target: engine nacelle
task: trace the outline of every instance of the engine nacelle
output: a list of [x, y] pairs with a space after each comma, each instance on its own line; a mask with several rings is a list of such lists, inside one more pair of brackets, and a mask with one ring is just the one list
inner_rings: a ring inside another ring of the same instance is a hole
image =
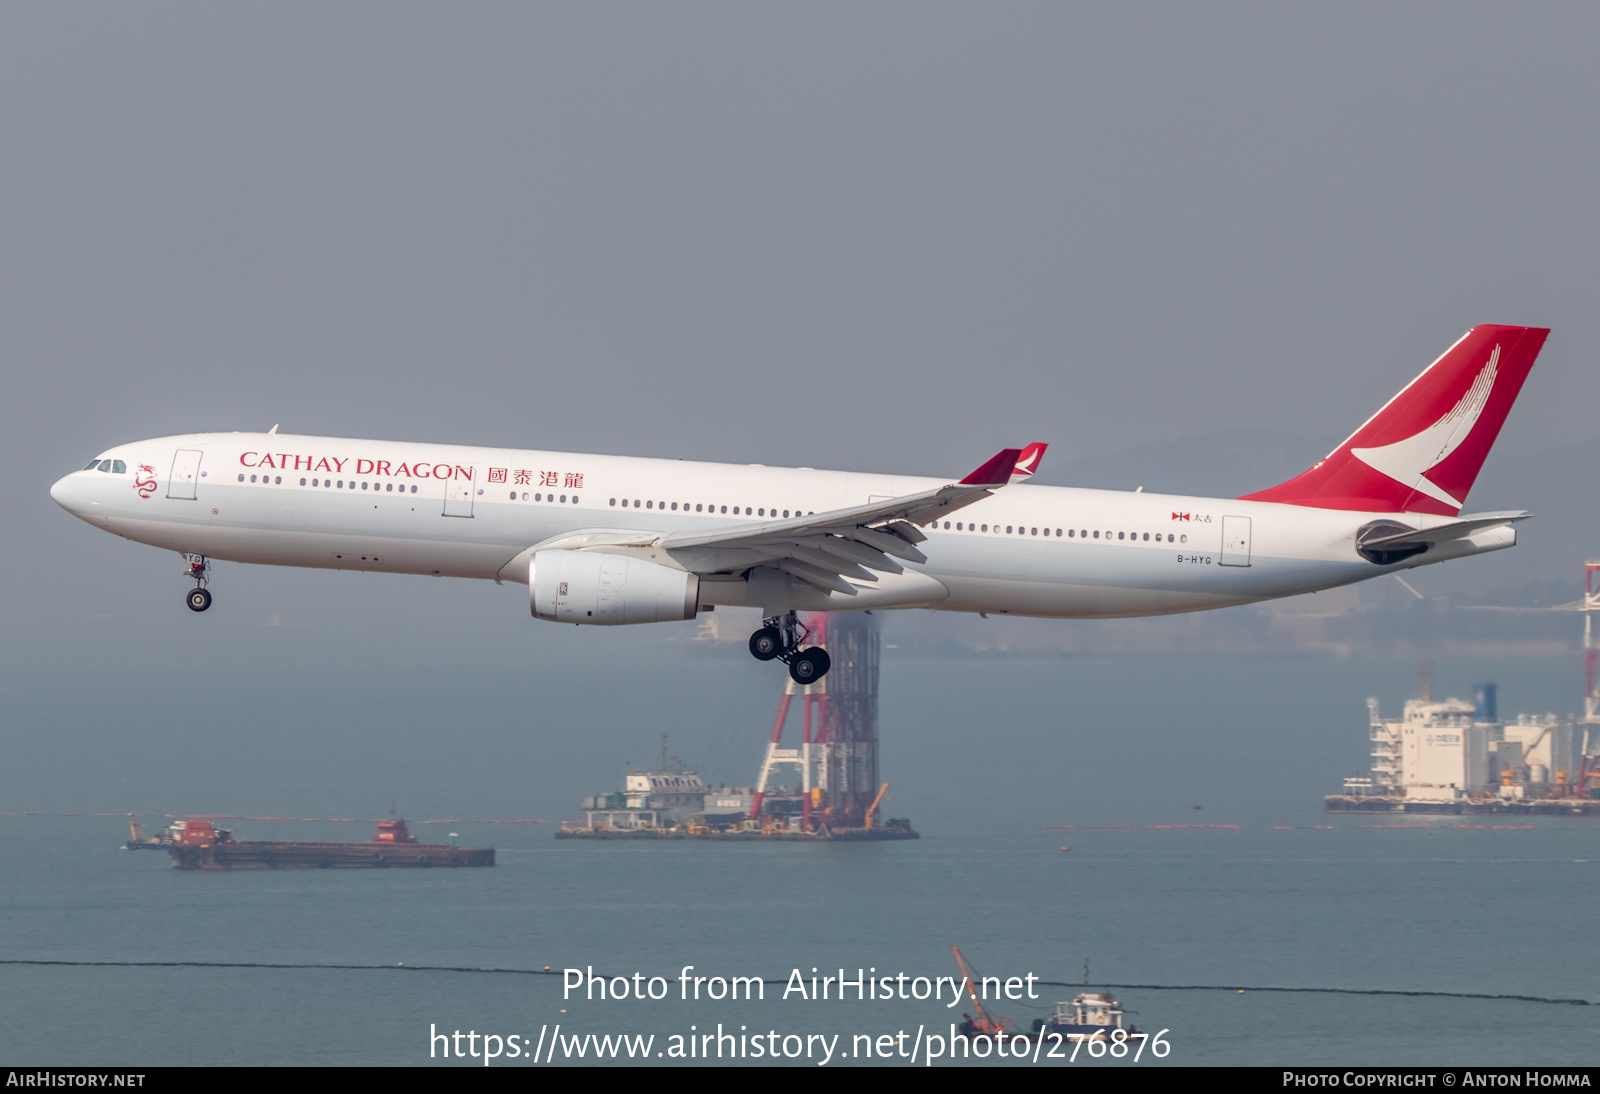
[[618, 625], [695, 619], [698, 611], [699, 576], [625, 555], [563, 550], [535, 551], [529, 563], [530, 606], [533, 616], [550, 621], [579, 624]]

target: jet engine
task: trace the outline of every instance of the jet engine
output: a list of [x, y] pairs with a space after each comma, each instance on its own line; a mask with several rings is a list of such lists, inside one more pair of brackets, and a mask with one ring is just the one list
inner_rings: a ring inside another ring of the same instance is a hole
[[562, 623], [618, 625], [694, 619], [698, 612], [699, 576], [626, 555], [564, 550], [536, 551], [531, 558], [529, 577], [531, 612], [538, 618]]

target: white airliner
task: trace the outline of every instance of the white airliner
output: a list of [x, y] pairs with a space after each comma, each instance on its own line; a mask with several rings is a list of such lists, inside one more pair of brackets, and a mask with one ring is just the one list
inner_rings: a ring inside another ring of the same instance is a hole
[[1462, 505], [1549, 331], [1512, 325], [1475, 327], [1321, 462], [1287, 483], [1234, 500], [1018, 484], [1035, 472], [1046, 445], [1005, 449], [960, 480], [511, 449], [256, 433], [202, 433], [120, 444], [54, 484], [51, 494], [68, 511], [96, 527], [186, 556], [190, 609], [207, 610], [209, 560], [489, 579], [529, 584], [532, 615], [557, 622], [605, 625], [685, 620], [719, 605], [760, 607], [765, 625], [750, 638], [755, 657], [782, 660], [801, 684], [819, 679], [829, 668], [825, 650], [811, 646], [796, 611], [911, 608], [1065, 618], [1141, 616], [1196, 611], [1330, 588], [1413, 567], [1511, 547], [1522, 511], [1462, 515]]

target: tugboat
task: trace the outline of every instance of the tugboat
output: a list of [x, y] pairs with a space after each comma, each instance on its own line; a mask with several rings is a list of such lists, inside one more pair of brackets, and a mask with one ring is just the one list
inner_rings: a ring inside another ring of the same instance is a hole
[[1088, 1040], [1098, 1034], [1108, 1038], [1117, 1030], [1123, 1030], [1126, 1035], [1133, 1036], [1143, 1032], [1137, 1027], [1124, 1026], [1125, 1011], [1119, 1002], [1106, 993], [1082, 992], [1069, 1001], [1058, 1002], [1049, 1019], [1034, 1019], [1034, 1033], [1060, 1034], [1070, 1041]]
[[[1036, 1034], [1059, 1034], [1071, 1041], [1087, 1040], [1099, 1035], [1109, 1039], [1114, 1031], [1121, 1030], [1129, 1037], [1143, 1033], [1137, 1026], [1129, 1027], [1124, 1024], [1125, 1011], [1121, 1004], [1109, 994], [1085, 991], [1075, 996], [1071, 1001], [1058, 1002], [1049, 1019], [1034, 1019], [1033, 1028]], [[1089, 969], [1085, 960], [1084, 979], [1087, 988]]]

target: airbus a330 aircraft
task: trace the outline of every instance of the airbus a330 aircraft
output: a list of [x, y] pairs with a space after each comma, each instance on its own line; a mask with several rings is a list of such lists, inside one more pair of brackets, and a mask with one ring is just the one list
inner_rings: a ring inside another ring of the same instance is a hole
[[759, 606], [765, 619], [749, 643], [754, 657], [783, 660], [798, 683], [820, 680], [829, 666], [825, 650], [810, 646], [796, 611], [911, 608], [1065, 618], [1145, 616], [1223, 607], [1330, 588], [1408, 568], [1511, 547], [1524, 512], [1460, 513], [1468, 493], [1549, 331], [1536, 327], [1476, 326], [1322, 461], [1288, 482], [1235, 500], [1021, 485], [1037, 469], [1045, 444], [1005, 449], [959, 480], [538, 451], [240, 432], [182, 435], [118, 445], [54, 484], [51, 495], [69, 512], [102, 529], [186, 556], [190, 609], [207, 610], [209, 560], [462, 577], [528, 583], [532, 615], [555, 622], [608, 625], [687, 620], [718, 605]]

